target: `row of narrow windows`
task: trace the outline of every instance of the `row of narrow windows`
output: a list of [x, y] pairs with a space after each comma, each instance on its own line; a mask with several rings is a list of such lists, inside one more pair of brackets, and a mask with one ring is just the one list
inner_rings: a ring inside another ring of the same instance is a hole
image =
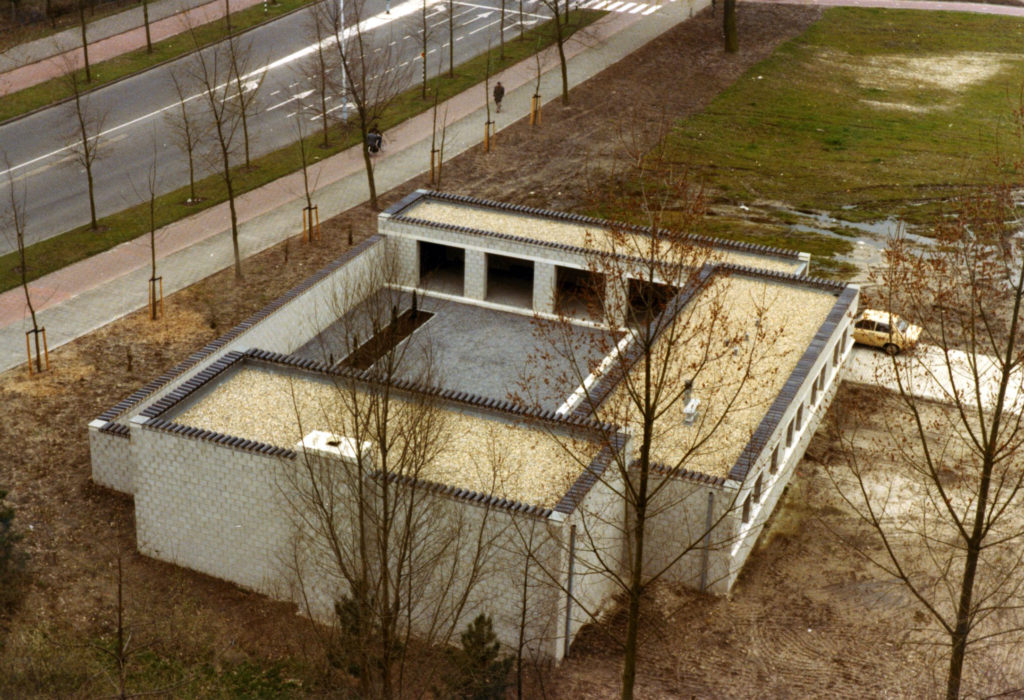
[[[742, 520], [743, 524], [749, 522], [752, 504], [760, 502], [763, 482], [763, 472], [758, 475], [751, 493], [746, 498], [743, 505]], [[789, 423], [786, 430], [785, 446], [787, 450], [792, 447], [795, 433], [801, 430], [804, 416], [804, 407], [802, 403], [797, 409], [796, 415]], [[828, 366], [823, 366], [812, 386], [810, 404], [815, 407], [818, 402], [820, 393], [824, 391], [828, 373]], [[832, 366], [833, 370], [838, 366], [840, 358], [847, 342], [847, 330], [844, 330], [841, 340], [833, 348]], [[769, 469], [770, 474], [775, 475], [778, 469], [780, 460], [781, 443], [777, 443], [772, 452]]]

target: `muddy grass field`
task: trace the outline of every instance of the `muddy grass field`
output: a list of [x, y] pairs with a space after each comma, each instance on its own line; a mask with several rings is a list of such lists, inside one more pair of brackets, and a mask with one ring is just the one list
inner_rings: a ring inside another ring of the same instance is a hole
[[[245, 283], [235, 285], [228, 270], [167, 299], [165, 320], [155, 324], [140, 312], [52, 352], [53, 371], [30, 379], [23, 367], [0, 376], [0, 408], [6, 428], [0, 435], [0, 485], [8, 489], [29, 559], [22, 596], [0, 623], [0, 697], [94, 697], [115, 692], [101, 647], [109, 644], [115, 627], [116, 561], [123, 559], [127, 613], [134, 633], [129, 678], [133, 690], [169, 687], [173, 696], [336, 695], [342, 691], [321, 685], [322, 658], [308, 624], [290, 608], [216, 580], [135, 554], [132, 500], [92, 484], [85, 427], [90, 419], [260, 308], [346, 249], [349, 229], [357, 242], [375, 231], [374, 213], [363, 207], [327, 222], [322, 243], [309, 247], [294, 240], [244, 262]], [[908, 643], [923, 621], [899, 586], [883, 578], [836, 538], [838, 533], [865, 546], [870, 543], [825, 476], [822, 465], [835, 462], [835, 445], [825, 428], [814, 439], [782, 505], [731, 596], [719, 599], [668, 587], [655, 589], [647, 601], [637, 697], [923, 697], [934, 693], [929, 647]], [[541, 130], [520, 123], [500, 133], [496, 153], [470, 152], [445, 165], [444, 190], [569, 211], [590, 206], [601, 187], [616, 191], [611, 165], [617, 156], [651, 144], [664, 120], [698, 111], [746, 69], [813, 22], [818, 12], [808, 8], [743, 6], [740, 16], [741, 53], [731, 57], [722, 52], [718, 20], [706, 14], [678, 28], [571, 93], [571, 105], [546, 107]], [[618, 686], [620, 619], [614, 617], [581, 633], [566, 664], [531, 677], [530, 697], [613, 697]], [[877, 402], [875, 391], [850, 385], [841, 391], [836, 402]], [[385, 196], [385, 206], [424, 182], [416, 180]], [[615, 118], [608, 101], [630, 106]], [[885, 455], [878, 454], [878, 469], [885, 473]]]

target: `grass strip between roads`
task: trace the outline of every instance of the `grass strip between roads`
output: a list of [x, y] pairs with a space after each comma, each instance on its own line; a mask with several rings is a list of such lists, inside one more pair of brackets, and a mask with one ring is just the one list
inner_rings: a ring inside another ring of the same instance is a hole
[[[423, 101], [419, 84], [399, 96], [378, 123], [385, 131], [414, 116], [432, 108], [435, 91], [442, 102], [484, 81], [489, 66], [492, 74], [521, 61], [555, 42], [554, 26], [549, 21], [525, 33], [522, 41], [510, 39], [506, 42], [504, 59], [500, 59], [500, 49], [496, 48], [458, 66], [452, 79], [445, 74], [428, 81], [428, 99]], [[30, 281], [148, 233], [149, 203], [145, 202], [99, 220], [100, 230], [94, 231], [87, 225], [26, 247], [26, 267]], [[156, 227], [160, 228], [227, 200], [226, 189], [221, 176], [214, 174], [196, 183], [197, 195], [203, 200], [197, 205], [185, 205], [189, 192], [187, 185], [157, 198], [155, 209]], [[237, 196], [301, 169], [301, 157], [297, 143], [252, 160], [251, 169], [237, 167], [232, 182]], [[323, 132], [314, 132], [305, 139], [307, 157], [315, 161], [334, 155], [360, 142], [359, 131], [338, 125], [330, 129], [330, 147], [322, 148]], [[0, 257], [0, 292], [10, 290], [21, 283], [17, 252], [13, 252]], [[606, 13], [588, 10], [573, 10], [568, 17], [568, 27], [562, 30], [568, 36], [597, 20]]]
[[[109, 60], [90, 64], [92, 79], [91, 83], [86, 82], [84, 68], [75, 72], [79, 85], [93, 89], [193, 52], [197, 46], [204, 47], [228, 37], [223, 17], [212, 22], [196, 27], [192, 35], [187, 31], [153, 44], [153, 52], [148, 54], [144, 47]], [[73, 96], [69, 76], [61, 76], [4, 96], [0, 106], [0, 122], [8, 120], [67, 99]], [[314, 0], [278, 0], [268, 4], [268, 12], [264, 13], [263, 6], [259, 5], [231, 14], [231, 33], [235, 34], [281, 16], [308, 4]]]

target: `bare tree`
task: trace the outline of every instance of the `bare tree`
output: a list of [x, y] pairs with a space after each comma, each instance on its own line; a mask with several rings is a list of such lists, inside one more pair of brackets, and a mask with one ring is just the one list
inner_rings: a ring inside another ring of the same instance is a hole
[[[417, 674], [410, 651], [446, 645], [453, 638], [474, 589], [487, 569], [491, 544], [490, 506], [474, 507], [432, 495], [426, 486], [435, 468], [453, 455], [446, 447], [453, 417], [432, 394], [398, 389], [399, 384], [428, 385], [436, 372], [428, 343], [400, 342], [409, 328], [426, 319], [407, 295], [377, 283], [386, 276], [379, 269], [345, 287], [335, 313], [343, 318], [321, 333], [323, 359], [339, 367], [328, 399], [309, 401], [297, 387], [293, 399], [300, 434], [310, 425], [326, 426], [343, 458], [327, 457], [308, 446], [284, 472], [281, 485], [299, 533], [293, 565], [301, 604], [313, 615], [333, 617], [333, 657], [339, 667], [357, 677], [361, 697], [397, 698], [406, 687], [429, 688], [436, 664]], [[340, 307], [342, 298], [365, 298], [354, 312]]]
[[87, 31], [85, 15], [85, 0], [77, 0], [77, 6], [78, 12], [84, 65], [85, 75], [85, 79], [87, 83], [91, 82], [91, 69], [88, 50], [88, 46]]
[[432, 37], [431, 27], [429, 23], [428, 5], [427, 0], [421, 0], [420, 16], [418, 26], [418, 32], [420, 40], [421, 50], [421, 98], [427, 100], [427, 88], [428, 80], [427, 61], [429, 42]]
[[306, 118], [306, 112], [303, 107], [303, 101], [299, 99], [296, 106], [295, 119], [296, 132], [301, 164], [301, 169], [303, 180], [303, 191], [306, 202], [303, 217], [303, 225], [304, 233], [308, 233], [308, 241], [312, 242], [320, 239], [319, 212], [313, 202], [312, 193], [316, 188], [316, 182], [310, 182], [308, 145], [306, 139], [303, 122]]
[[93, 167], [101, 155], [101, 141], [104, 117], [91, 108], [89, 96], [84, 94], [83, 89], [73, 65], [68, 62], [65, 67], [65, 79], [72, 93], [72, 99], [69, 104], [70, 120], [74, 127], [69, 137], [69, 147], [86, 174], [90, 214], [90, 225], [93, 230], [99, 230], [96, 208]]
[[346, 3], [346, 10], [352, 15], [344, 18], [335, 4], [329, 2], [318, 4], [318, 15], [335, 37], [334, 50], [344, 78], [344, 84], [339, 89], [342, 99], [347, 99], [354, 109], [355, 123], [360, 133], [370, 201], [373, 208], [379, 209], [373, 163], [367, 136], [383, 116], [387, 108], [402, 91], [408, 77], [394, 55], [394, 49], [386, 37], [376, 38], [363, 30], [362, 23], [364, 0]]
[[250, 69], [251, 43], [241, 44], [239, 38], [232, 36], [227, 39], [226, 45], [231, 64], [231, 70], [234, 76], [235, 94], [233, 99], [237, 100], [237, 109], [242, 129], [245, 164], [246, 169], [251, 167], [250, 146], [250, 139], [248, 125], [248, 120], [251, 113], [258, 104], [261, 86], [266, 75], [265, 71], [254, 71]]
[[145, 30], [147, 53], [152, 53], [153, 49], [150, 25], [149, 12], [149, 0], [141, 0], [142, 2], [144, 26]]
[[156, 218], [155, 213], [156, 209], [158, 161], [156, 144], [154, 141], [152, 162], [146, 180], [147, 194], [150, 252], [151, 262], [151, 276], [148, 282], [149, 286], [150, 319], [155, 321], [162, 316], [163, 306], [163, 291], [162, 278], [157, 275], [156, 250], [155, 234], [156, 230]]
[[448, 72], [449, 78], [454, 78], [454, 46], [455, 42], [454, 29], [454, 17], [455, 7], [454, 0], [447, 0], [448, 32], [448, 40], [449, 68]]
[[967, 660], [983, 648], [989, 653], [1021, 641], [1024, 605], [1024, 522], [1020, 515], [1024, 499], [1022, 404], [1024, 348], [1024, 275], [1018, 231], [1019, 211], [1010, 185], [963, 199], [955, 218], [941, 221], [935, 228], [937, 247], [922, 252], [901, 235], [891, 240], [884, 271], [877, 277], [884, 310], [926, 322], [923, 340], [928, 343], [907, 357], [892, 357], [879, 371], [879, 381], [895, 389], [896, 399], [882, 402], [896, 472], [883, 474], [860, 458], [855, 443], [860, 413], [851, 407], [839, 415], [839, 434], [847, 448], [849, 470], [831, 472], [839, 491], [876, 535], [882, 552], [858, 549], [878, 567], [903, 583], [933, 624], [922, 641], [946, 648], [945, 694], [950, 700], [966, 695], [1015, 694], [1020, 688], [984, 688], [996, 680], [983, 672], [969, 676]]
[[189, 175], [189, 196], [185, 203], [191, 205], [200, 201], [196, 193], [195, 170], [195, 160], [197, 152], [203, 140], [203, 131], [191, 104], [193, 98], [186, 96], [186, 91], [182, 81], [177, 75], [172, 72], [171, 77], [178, 99], [179, 109], [175, 111], [169, 111], [165, 113], [166, 120], [178, 148], [187, 156]]
[[329, 61], [327, 52], [325, 48], [325, 40], [330, 33], [324, 23], [320, 18], [318, 12], [314, 12], [311, 16], [311, 29], [310, 33], [315, 42], [316, 52], [307, 64], [306, 75], [311, 75], [315, 84], [321, 124], [322, 144], [324, 148], [329, 147], [329, 120], [330, 112], [327, 105], [331, 92], [331, 81], [330, 76], [335, 67]]
[[[722, 268], [709, 276], [707, 265], [720, 261], [719, 254], [680, 231], [698, 231], [704, 211], [704, 193], [683, 174], [653, 156], [631, 175], [644, 184], [638, 207], [650, 229], [647, 233], [615, 228], [589, 235], [594, 254], [575, 297], [563, 298], [558, 320], [537, 319], [538, 336], [547, 350], [532, 360], [518, 399], [529, 405], [539, 402], [530, 387], [543, 387], [552, 380], [578, 388], [573, 400], [558, 410], [588, 416], [604, 427], [599, 440], [610, 456], [610, 465], [598, 481], [629, 514], [624, 522], [602, 513], [584, 511], [575, 549], [588, 572], [604, 576], [625, 603], [625, 637], [612, 639], [622, 650], [621, 697], [632, 698], [641, 639], [640, 606], [644, 594], [686, 560], [691, 562], [703, 552], [728, 550], [737, 540], [717, 527], [739, 511], [735, 492], [726, 491], [705, 516], [679, 515], [688, 505], [705, 499], [705, 485], [686, 476], [693, 472], [728, 471], [722, 445], [737, 434], [738, 422], [761, 402], [751, 384], [766, 385], [779, 374], [779, 359], [771, 350], [787, 318], [775, 297], [782, 292], [761, 281], [734, 278]], [[602, 330], [583, 343], [571, 320], [582, 314]], [[648, 549], [648, 538], [653, 528], [675, 532], [671, 546]], [[624, 553], [604, 541], [610, 528], [617, 532], [613, 540], [626, 542]], [[632, 435], [629, 448], [622, 448], [622, 429]], [[693, 410], [692, 395], [701, 396], [700, 412]], [[791, 351], [787, 357], [794, 367], [799, 356]], [[573, 596], [573, 604], [586, 608], [587, 602]], [[587, 467], [587, 457], [577, 457], [581, 467]], [[664, 223], [672, 215], [673, 229]], [[593, 357], [605, 358], [599, 366]]]
[[[28, 284], [28, 266], [26, 252], [25, 232], [26, 224], [24, 184], [19, 190], [6, 152], [3, 157], [7, 172], [9, 195], [8, 223], [14, 234], [15, 244], [18, 257], [18, 272], [32, 326], [31, 334], [33, 338], [35, 354], [34, 364], [38, 373], [44, 370], [44, 357], [48, 354], [45, 345], [45, 332], [38, 323]], [[44, 347], [39, 347], [42, 340]], [[33, 363], [31, 356], [28, 362]]]
[[234, 55], [234, 51], [225, 43], [194, 53], [190, 68], [190, 78], [199, 89], [205, 108], [206, 125], [214, 138], [216, 163], [227, 193], [230, 216], [235, 279], [240, 281], [243, 277], [239, 244], [239, 236], [234, 174], [232, 170], [232, 160], [236, 153], [241, 122], [241, 111], [238, 107], [234, 92], [238, 83], [235, 68], [239, 63]]
[[555, 34], [555, 41], [560, 63], [560, 67], [562, 82], [562, 104], [569, 104], [569, 95], [567, 61], [564, 44], [566, 39], [566, 28], [568, 21], [568, 11], [567, 4], [564, 13], [558, 0], [541, 0], [542, 4], [551, 12], [552, 18], [551, 26]]
[[505, 56], [505, 33], [506, 11], [506, 0], [501, 0], [500, 5], [499, 34], [500, 60], [504, 62]]

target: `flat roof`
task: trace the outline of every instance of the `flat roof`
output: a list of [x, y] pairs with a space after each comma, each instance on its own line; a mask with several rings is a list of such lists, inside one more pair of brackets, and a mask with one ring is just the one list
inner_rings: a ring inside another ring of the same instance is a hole
[[[798, 284], [737, 274], [716, 274], [679, 312], [655, 343], [653, 367], [662, 368], [667, 361], [670, 391], [680, 392], [684, 378], [695, 377], [692, 396], [700, 400], [698, 419], [694, 425], [685, 425], [682, 400], [668, 407], [656, 424], [658, 432], [652, 443], [652, 459], [657, 463], [726, 478], [837, 301], [837, 293]], [[639, 430], [639, 417], [635, 406], [628, 398], [628, 385], [622, 380], [598, 409], [596, 418]], [[643, 367], [633, 367], [630, 374], [636, 378]]]
[[[398, 215], [436, 224], [460, 226], [482, 231], [593, 250], [601, 250], [622, 255], [645, 256], [649, 250], [650, 237], [641, 232], [622, 236], [626, 249], [614, 249], [604, 232], [615, 228], [615, 222], [601, 223], [595, 220], [575, 221], [559, 220], [557, 212], [524, 213], [483, 201], [478, 203], [440, 198], [436, 195], [425, 193], [399, 210]], [[711, 244], [700, 244], [707, 252], [694, 262], [699, 265], [708, 262], [721, 262], [770, 271], [796, 273], [807, 263], [791, 251], [777, 250], [762, 247], [767, 252], [745, 251], [734, 247], [730, 241], [706, 239]]]
[[[555, 507], [601, 449], [598, 444], [567, 436], [556, 442], [548, 433], [529, 422], [453, 410], [440, 401], [430, 429], [439, 436], [434, 457], [415, 474], [409, 476], [538, 506]], [[319, 430], [359, 439], [353, 416], [366, 420], [372, 406], [370, 395], [348, 383], [342, 389], [328, 376], [248, 363], [217, 377], [167, 418], [179, 424], [280, 447], [291, 449], [309, 432]], [[399, 399], [389, 403], [390, 419], [400, 426], [403, 417], [415, 417], [410, 411], [428, 411], [414, 402]]]

